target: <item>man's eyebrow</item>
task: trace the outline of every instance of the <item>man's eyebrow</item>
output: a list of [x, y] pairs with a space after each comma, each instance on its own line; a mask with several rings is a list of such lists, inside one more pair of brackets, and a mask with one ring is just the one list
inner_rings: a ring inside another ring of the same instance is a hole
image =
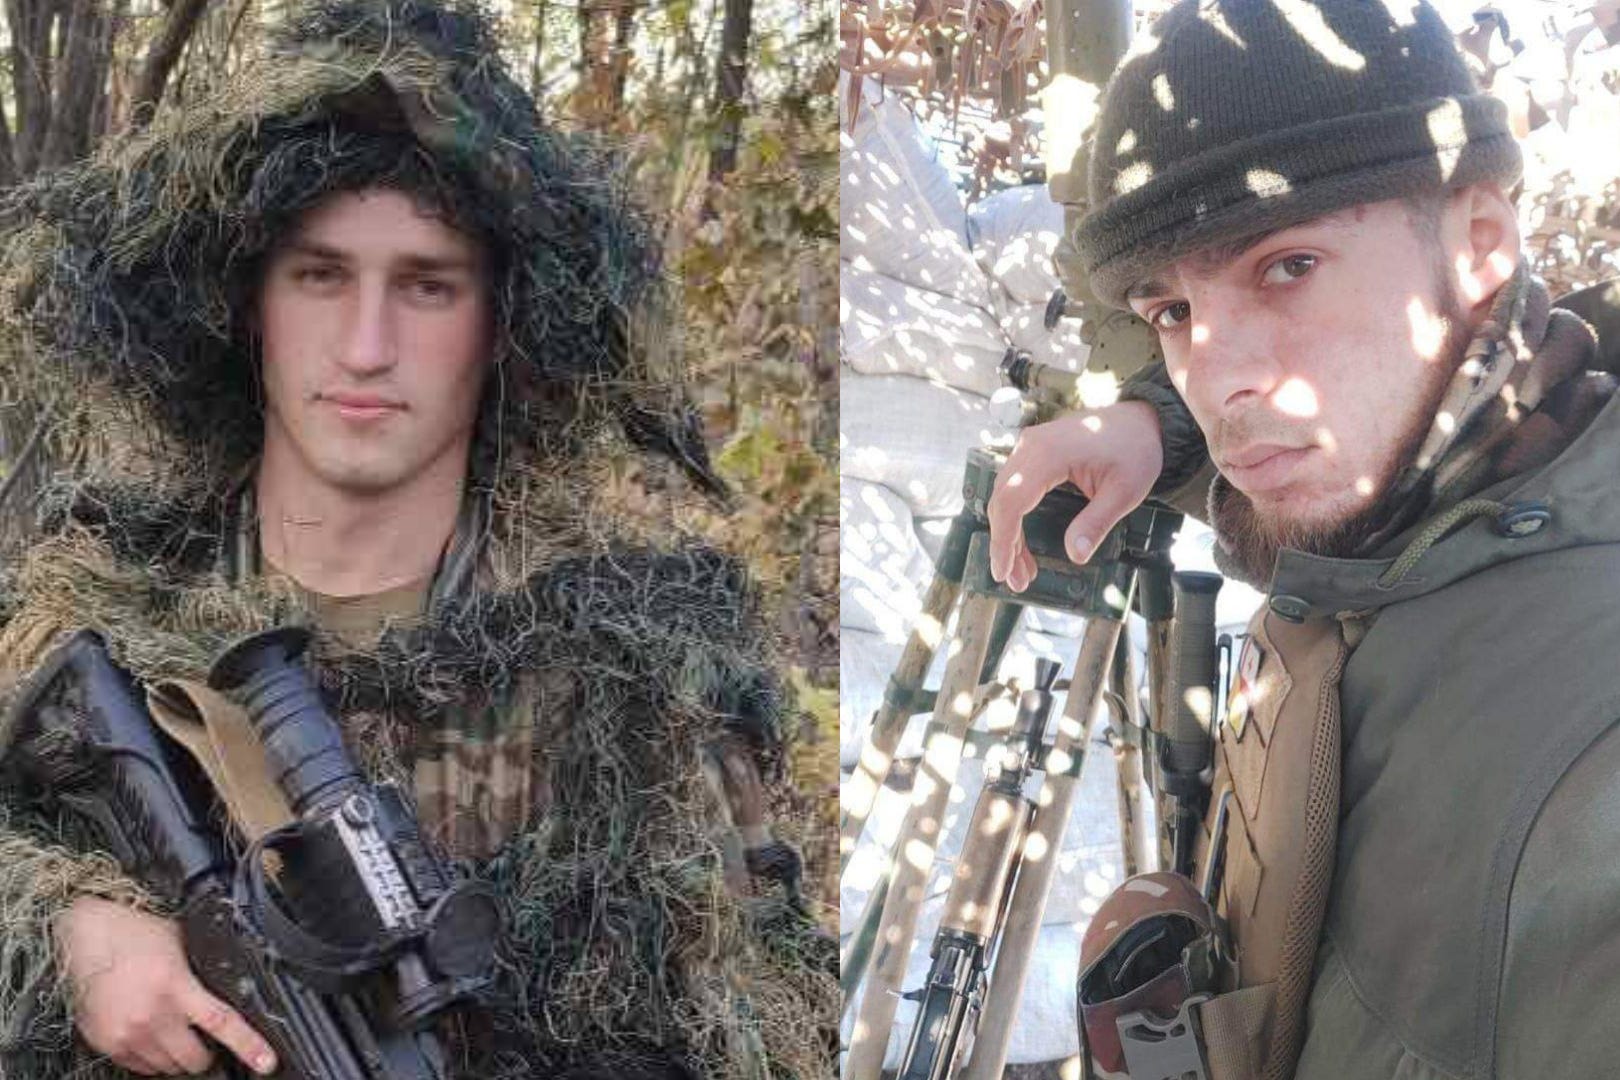
[[1152, 298], [1169, 294], [1172, 290], [1168, 283], [1160, 279], [1153, 278], [1138, 282], [1128, 287], [1125, 294], [1127, 300]]
[[[442, 272], [453, 271], [475, 271], [479, 264], [475, 258], [457, 254], [433, 254], [414, 253], [401, 256], [400, 260], [409, 270]], [[341, 249], [318, 241], [305, 238], [293, 238], [282, 248], [285, 253], [294, 254], [336, 262], [348, 262], [353, 256]]]

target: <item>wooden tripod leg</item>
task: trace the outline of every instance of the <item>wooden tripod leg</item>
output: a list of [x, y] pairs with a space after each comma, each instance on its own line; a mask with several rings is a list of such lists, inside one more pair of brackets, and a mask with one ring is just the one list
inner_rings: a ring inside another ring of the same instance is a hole
[[935, 711], [926, 731], [923, 762], [915, 781], [912, 801], [896, 842], [893, 877], [877, 929], [875, 958], [854, 1026], [844, 1072], [845, 1080], [879, 1080], [915, 931], [948, 802], [960, 764], [964, 740], [974, 709], [976, 685], [987, 649], [998, 600], [979, 594], [969, 594], [963, 604]]
[[887, 687], [883, 703], [875, 714], [866, 745], [862, 749], [853, 775], [843, 787], [841, 799], [840, 843], [840, 875], [848, 864], [891, 767], [894, 752], [914, 711], [905, 693], [896, 693], [897, 688], [920, 687], [935, 657], [949, 614], [960, 594], [960, 582], [937, 572], [923, 600], [922, 610]]
[[1044, 915], [1064, 835], [1078, 789], [1078, 780], [1122, 626], [1118, 620], [1093, 616], [1087, 623], [1056, 738], [1047, 756], [1048, 770], [1034, 821], [1024, 843], [1022, 863], [1006, 917], [990, 979], [987, 1000], [971, 1055], [960, 1080], [1000, 1080], [1030, 958]]

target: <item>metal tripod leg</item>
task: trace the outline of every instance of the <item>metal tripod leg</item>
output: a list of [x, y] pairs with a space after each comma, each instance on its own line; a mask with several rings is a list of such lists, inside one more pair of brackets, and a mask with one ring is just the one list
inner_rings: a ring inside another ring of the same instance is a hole
[[1023, 849], [1023, 860], [997, 951], [984, 1012], [980, 1018], [978, 1035], [961, 1080], [1000, 1080], [1033, 946], [1043, 919], [1063, 837], [1078, 788], [1078, 780], [1114, 652], [1121, 638], [1121, 621], [1094, 616], [1088, 620], [1055, 742], [1047, 754], [1047, 775], [1038, 812]]
[[842, 789], [840, 832], [840, 875], [846, 868], [891, 767], [895, 750], [911, 717], [924, 708], [922, 683], [933, 662], [951, 612], [959, 597], [968, 543], [976, 521], [964, 512], [954, 518], [942, 548], [935, 575], [924, 598], [921, 612], [885, 691], [883, 702], [874, 717], [866, 745], [861, 750], [855, 772]]
[[892, 1029], [900, 991], [949, 796], [959, 768], [964, 738], [971, 718], [977, 681], [986, 655], [999, 600], [971, 592], [965, 597], [934, 713], [927, 730], [922, 765], [915, 780], [912, 801], [895, 846], [894, 873], [876, 930], [876, 951], [852, 1035], [844, 1075], [849, 1080], [878, 1080]]

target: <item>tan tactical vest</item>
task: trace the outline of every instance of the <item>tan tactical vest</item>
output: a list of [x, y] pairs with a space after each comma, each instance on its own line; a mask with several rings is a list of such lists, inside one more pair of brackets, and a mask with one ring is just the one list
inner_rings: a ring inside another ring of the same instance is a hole
[[1209, 1068], [1215, 1080], [1283, 1079], [1292, 1074], [1301, 1044], [1304, 1010], [1333, 869], [1340, 782], [1340, 680], [1352, 639], [1359, 640], [1362, 624], [1323, 619], [1293, 622], [1277, 612], [1287, 604], [1274, 602], [1256, 613], [1238, 660], [1225, 716], [1219, 717], [1215, 775], [1195, 879], [1202, 882], [1212, 850], [1224, 857], [1215, 907], [1229, 929], [1237, 983], [1201, 1007]]

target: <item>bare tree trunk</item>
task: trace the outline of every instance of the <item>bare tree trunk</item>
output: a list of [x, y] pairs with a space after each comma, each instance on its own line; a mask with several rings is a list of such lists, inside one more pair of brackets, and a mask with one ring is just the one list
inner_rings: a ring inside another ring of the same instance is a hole
[[142, 127], [148, 122], [160, 99], [169, 76], [182, 54], [208, 4], [208, 0], [173, 0], [163, 25], [148, 52], [133, 94], [131, 104], [131, 123], [134, 128]]
[[611, 100], [614, 111], [622, 110], [632, 57], [632, 45], [638, 12], [636, 0], [617, 0], [620, 5], [617, 14], [611, 60]]
[[537, 0], [535, 14], [535, 26], [532, 44], [529, 84], [529, 92], [538, 99], [541, 89], [541, 83], [543, 78], [542, 65], [545, 35], [545, 21], [547, 17], [549, 5], [548, 0]]
[[51, 48], [52, 26], [59, 4], [58, 0], [7, 0], [7, 19], [11, 35], [13, 92], [16, 105], [15, 152], [14, 163], [19, 178], [33, 173], [37, 167], [50, 123], [52, 111], [53, 66]]
[[112, 22], [99, 0], [71, 0], [69, 7], [59, 15], [58, 37], [61, 44], [60, 62], [56, 66], [56, 76], [50, 120], [39, 156], [40, 167], [57, 167], [83, 158], [90, 152], [97, 107], [104, 95], [111, 44]]
[[3, 105], [0, 105], [0, 187], [9, 187], [18, 180], [11, 127], [3, 109]]
[[709, 171], [711, 180], [718, 180], [735, 169], [742, 119], [742, 99], [746, 88], [748, 52], [750, 44], [753, 0], [725, 0], [716, 102], [717, 133]]

